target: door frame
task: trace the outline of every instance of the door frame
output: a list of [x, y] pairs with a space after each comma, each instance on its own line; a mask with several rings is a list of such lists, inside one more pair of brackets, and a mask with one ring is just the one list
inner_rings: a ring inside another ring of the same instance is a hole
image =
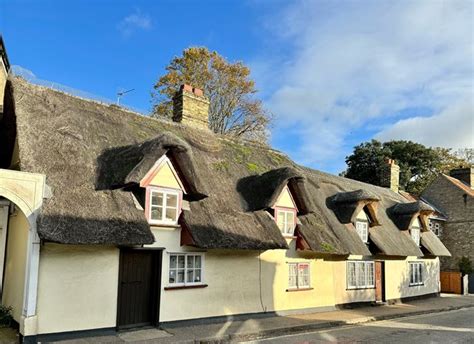
[[151, 322], [150, 326], [158, 327], [160, 320], [161, 293], [162, 269], [163, 263], [162, 265], [163, 252], [164, 248], [160, 247], [119, 247], [119, 252], [118, 291], [117, 300], [116, 323], [116, 331], [130, 329], [137, 326], [131, 325], [119, 326], [120, 312], [121, 293], [122, 266], [124, 253], [132, 251], [150, 251], [154, 253], [153, 257], [155, 266], [153, 279], [152, 281], [154, 289], [151, 296], [152, 307]]
[[[376, 260], [375, 263], [375, 272], [374, 270], [375, 276], [375, 301], [378, 302], [384, 302], [386, 301], [385, 278], [385, 261], [383, 260]], [[377, 266], [380, 266], [381, 272], [381, 276], [380, 280], [381, 284], [381, 300], [377, 300], [377, 286], [378, 288], [377, 281]]]

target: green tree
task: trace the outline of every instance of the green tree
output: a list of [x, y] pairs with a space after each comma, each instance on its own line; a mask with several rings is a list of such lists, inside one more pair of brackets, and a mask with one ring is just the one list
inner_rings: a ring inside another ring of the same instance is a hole
[[166, 74], [160, 77], [154, 86], [154, 91], [152, 92], [153, 116], [172, 117], [172, 99], [179, 86], [183, 84], [189, 84], [195, 87], [203, 89], [210, 101], [209, 118], [210, 128], [216, 133], [265, 142], [267, 138], [267, 128], [271, 120], [271, 116], [264, 108], [261, 101], [255, 97], [256, 92], [255, 83], [250, 76], [250, 69], [241, 62], [230, 63], [215, 51], [211, 51], [204, 47], [191, 47], [184, 50], [182, 56], [175, 56], [166, 68]]
[[351, 155], [346, 157], [346, 163], [348, 167], [342, 174], [343, 176], [380, 186], [380, 171], [387, 158], [394, 159], [400, 167], [400, 187], [408, 192], [416, 194], [420, 194], [429, 183], [436, 177], [438, 173], [447, 173], [450, 169], [462, 166], [468, 166], [468, 162], [455, 156], [450, 149], [442, 148], [432, 148], [410, 141], [390, 141], [383, 143], [376, 140], [362, 143], [355, 147]]
[[459, 269], [463, 276], [467, 274], [474, 272], [473, 264], [472, 263], [468, 256], [462, 256], [458, 261], [458, 265]]

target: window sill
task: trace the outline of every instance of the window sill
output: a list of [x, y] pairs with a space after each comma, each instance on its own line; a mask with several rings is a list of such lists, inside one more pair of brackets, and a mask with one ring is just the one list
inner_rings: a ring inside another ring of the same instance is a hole
[[412, 283], [414, 284], [409, 284], [409, 287], [411, 287], [424, 286], [424, 283]]
[[309, 291], [314, 289], [315, 288], [308, 287], [306, 288], [296, 288], [286, 289], [286, 292], [292, 292], [305, 291]]
[[181, 225], [173, 223], [168, 223], [170, 224], [164, 223], [149, 223], [150, 227], [165, 228], [181, 228]]
[[297, 237], [293, 235], [285, 234], [283, 234], [283, 237], [286, 239], [296, 239]]
[[172, 286], [164, 287], [164, 290], [173, 290], [190, 289], [205, 288], [209, 286], [206, 284], [200, 284], [198, 285], [188, 285]]
[[354, 287], [346, 288], [346, 291], [350, 291], [365, 290], [375, 289], [375, 286], [370, 286], [366, 287]]

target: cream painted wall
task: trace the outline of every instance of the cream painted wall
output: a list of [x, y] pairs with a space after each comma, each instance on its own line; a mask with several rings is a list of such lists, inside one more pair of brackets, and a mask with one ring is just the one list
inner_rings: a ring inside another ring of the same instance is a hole
[[290, 208], [296, 208], [296, 205], [295, 205], [291, 195], [287, 186], [285, 186], [278, 198], [274, 206], [278, 206]]
[[26, 264], [29, 224], [27, 219], [23, 213], [18, 208], [10, 217], [8, 227], [8, 233], [5, 265], [4, 288], [2, 298], [2, 304], [13, 307], [12, 314], [15, 321], [20, 322], [22, 313]]
[[47, 243], [41, 247], [37, 314], [38, 314], [38, 334], [116, 327], [119, 256], [119, 251], [116, 247], [93, 246], [78, 246]]
[[150, 184], [153, 185], [167, 187], [177, 189], [182, 189], [172, 170], [168, 163], [164, 163], [161, 167], [158, 172], [155, 176], [151, 181]]
[[[440, 290], [439, 271], [439, 258], [427, 259], [420, 259], [416, 257], [407, 257], [406, 259], [392, 260], [385, 260], [385, 266], [386, 296], [387, 300], [403, 298], [427, 294], [438, 293]], [[410, 279], [409, 274], [409, 262], [414, 262], [419, 261], [424, 262], [424, 267], [423, 271], [424, 279], [424, 284], [419, 286], [410, 286], [409, 283]]]
[[[334, 306], [334, 288], [332, 276], [332, 264], [313, 257], [304, 257], [295, 251], [295, 239], [287, 239], [291, 250], [271, 250], [263, 252], [259, 263], [259, 252], [255, 251], [233, 250], [212, 250], [205, 252], [203, 282], [209, 286], [203, 288], [164, 290], [168, 285], [169, 253], [184, 252], [204, 252], [193, 248], [180, 246], [180, 229], [152, 228], [157, 241], [154, 246], [167, 247], [163, 254], [163, 267], [160, 318], [161, 322], [198, 318], [269, 311], [284, 311], [322, 307]], [[311, 284], [312, 289], [303, 291], [287, 291], [288, 285], [288, 262], [306, 262], [310, 264]], [[261, 265], [261, 286], [262, 294], [260, 300], [260, 263]]]

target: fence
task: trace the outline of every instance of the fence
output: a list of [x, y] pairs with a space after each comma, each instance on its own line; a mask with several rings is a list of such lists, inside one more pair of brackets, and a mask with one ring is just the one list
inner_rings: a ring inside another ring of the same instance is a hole
[[462, 294], [462, 277], [460, 272], [441, 272], [440, 274], [441, 288], [441, 292], [447, 293]]

